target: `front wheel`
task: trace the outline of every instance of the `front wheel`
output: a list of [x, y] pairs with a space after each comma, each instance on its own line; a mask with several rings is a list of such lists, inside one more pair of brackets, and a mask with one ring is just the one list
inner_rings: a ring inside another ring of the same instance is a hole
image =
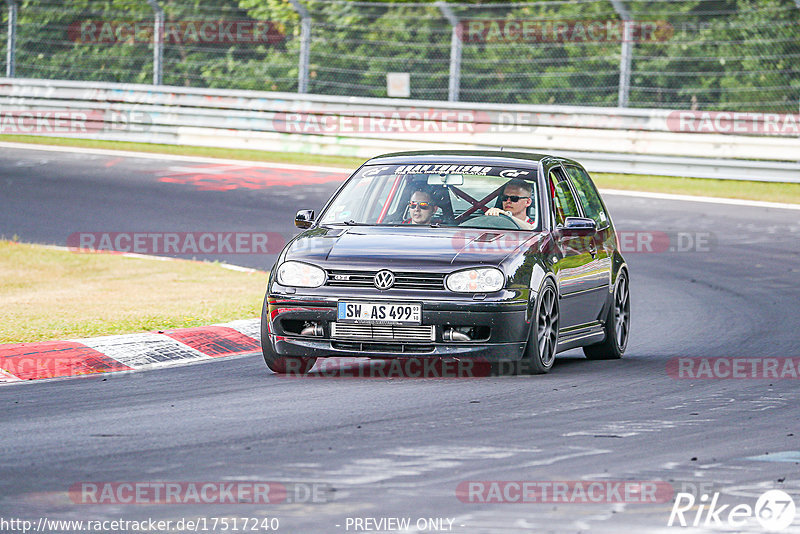
[[549, 277], [543, 284], [536, 301], [535, 314], [532, 321], [530, 333], [522, 361], [522, 369], [530, 374], [543, 374], [549, 372], [554, 363], [557, 347], [559, 328], [559, 313], [557, 293], [555, 285]]
[[299, 357], [277, 356], [268, 356], [267, 351], [262, 349], [266, 364], [271, 370], [277, 374], [303, 375], [309, 372], [314, 366], [316, 359], [315, 357]]
[[630, 302], [629, 285], [627, 273], [624, 269], [619, 274], [614, 292], [613, 302], [608, 311], [605, 323], [605, 340], [598, 344], [583, 347], [584, 354], [588, 359], [599, 360], [620, 359], [625, 351], [628, 341], [630, 325]]
[[281, 356], [274, 352], [269, 338], [267, 301], [266, 296], [262, 307], [261, 322], [261, 341], [262, 353], [266, 364], [269, 369], [278, 374], [288, 374], [303, 375], [310, 371], [316, 361], [316, 357], [295, 357]]

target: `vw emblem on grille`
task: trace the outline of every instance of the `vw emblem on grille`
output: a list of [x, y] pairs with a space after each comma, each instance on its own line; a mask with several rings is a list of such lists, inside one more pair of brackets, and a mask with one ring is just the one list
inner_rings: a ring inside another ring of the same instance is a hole
[[387, 270], [380, 270], [374, 277], [374, 286], [380, 290], [386, 290], [390, 288], [394, 285], [395, 279], [394, 275], [391, 271]]

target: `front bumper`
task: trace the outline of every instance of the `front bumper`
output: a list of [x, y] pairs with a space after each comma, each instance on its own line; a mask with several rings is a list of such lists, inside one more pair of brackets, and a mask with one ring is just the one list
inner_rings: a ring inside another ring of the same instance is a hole
[[[284, 294], [270, 294], [263, 324], [267, 330], [264, 342], [269, 342], [275, 354], [287, 356], [322, 357], [418, 358], [472, 358], [490, 361], [521, 359], [530, 328], [527, 300], [516, 294], [510, 299], [490, 301], [416, 299], [422, 306], [422, 325], [432, 325], [434, 332], [433, 340], [405, 340], [333, 338], [331, 324], [337, 321], [337, 304], [340, 298], [303, 296], [291, 297]], [[471, 341], [449, 341], [442, 336], [448, 328], [465, 326], [480, 327], [485, 336]], [[321, 326], [321, 335], [299, 335], [298, 324], [313, 323]], [[403, 302], [416, 300], [403, 297], [396, 299]], [[383, 296], [380, 300], [393, 300]], [[365, 300], [360, 296], [355, 300]], [[353, 300], [348, 297], [340, 300]]]

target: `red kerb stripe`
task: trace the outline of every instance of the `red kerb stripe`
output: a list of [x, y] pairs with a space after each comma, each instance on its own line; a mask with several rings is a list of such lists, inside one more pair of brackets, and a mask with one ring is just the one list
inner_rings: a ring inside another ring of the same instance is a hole
[[77, 342], [49, 341], [50, 342], [24, 343], [0, 345], [0, 368], [21, 379], [27, 380], [71, 376], [114, 371], [131, 370], [131, 368], [97, 351]]
[[261, 347], [258, 341], [242, 334], [234, 329], [227, 327], [213, 326], [209, 327], [202, 327], [179, 329], [164, 332], [164, 334], [205, 354], [214, 357], [249, 352], [260, 351]]

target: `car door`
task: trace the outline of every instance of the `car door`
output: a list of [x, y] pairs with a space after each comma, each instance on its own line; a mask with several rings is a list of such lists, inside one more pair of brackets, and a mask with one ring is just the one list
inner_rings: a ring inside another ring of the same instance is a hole
[[565, 231], [566, 218], [584, 216], [572, 185], [564, 168], [559, 164], [550, 167], [548, 173], [548, 182], [553, 218], [552, 224], [555, 249], [553, 269], [559, 288], [561, 328], [565, 329], [598, 321], [607, 294], [608, 284], [608, 273], [603, 271], [597, 259], [597, 236], [595, 232], [589, 235], [575, 235]]
[[613, 263], [613, 255], [616, 245], [616, 238], [611, 220], [597, 190], [586, 171], [580, 166], [576, 164], [566, 164], [565, 168], [569, 177], [577, 201], [584, 217], [594, 219], [596, 226], [596, 231], [592, 237], [589, 245], [595, 251], [592, 262], [592, 276], [588, 287], [603, 291], [598, 291], [597, 313], [599, 318], [606, 299], [611, 281], [611, 274]]

